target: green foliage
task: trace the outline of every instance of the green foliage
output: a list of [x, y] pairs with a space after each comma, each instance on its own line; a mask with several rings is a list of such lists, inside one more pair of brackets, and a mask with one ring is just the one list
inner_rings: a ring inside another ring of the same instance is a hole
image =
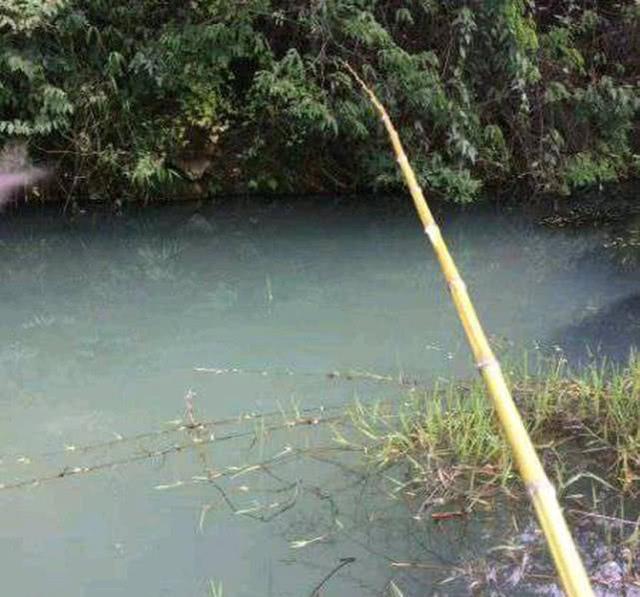
[[[432, 389], [414, 389], [402, 400], [391, 403], [355, 404], [350, 413], [355, 435], [337, 435], [336, 440], [361, 451], [377, 466], [391, 473], [394, 467], [402, 466], [408, 469], [402, 485], [410, 490], [424, 491], [432, 497], [455, 488], [465, 495], [473, 487], [501, 484], [512, 487], [518, 476], [513, 474], [512, 452], [505, 439], [482, 380], [476, 379], [467, 383], [438, 381]], [[638, 490], [640, 463], [640, 362], [633, 352], [624, 366], [596, 362], [575, 371], [569, 370], [565, 359], [541, 359], [537, 364], [526, 356], [523, 365], [511, 371], [509, 384], [527, 430], [534, 443], [550, 454], [561, 448], [567, 456], [573, 451], [583, 455], [586, 445], [591, 447], [593, 473], [607, 470], [607, 481], [621, 490], [634, 492]], [[566, 468], [558, 467], [554, 470], [556, 483], [561, 484], [575, 474], [571, 458], [565, 458]], [[447, 475], [450, 480], [457, 479], [460, 485], [440, 485], [439, 470], [458, 473]], [[579, 460], [574, 463], [583, 468], [585, 461]]]
[[581, 187], [609, 181], [615, 181], [618, 177], [615, 163], [611, 159], [603, 158], [599, 158], [588, 152], [574, 154], [567, 160], [565, 168], [565, 176], [570, 185], [576, 187]]
[[194, 0], [186, 4], [156, 0], [4, 0], [0, 7], [0, 145], [18, 139], [28, 142], [33, 158], [57, 163], [62, 185], [73, 198], [177, 196], [186, 192], [243, 192], [324, 191], [397, 188], [402, 183], [376, 116], [344, 70], [342, 60], [347, 60], [373, 84], [398, 127], [419, 178], [441, 196], [460, 202], [472, 201], [484, 187], [518, 181], [535, 190], [569, 192], [572, 188], [637, 175], [640, 149], [636, 141], [640, 103], [640, 11], [632, 0], [608, 9], [583, 8], [577, 3], [539, 3], [522, 0], [452, 3], [439, 0], [326, 0], [319, 2], [268, 0]]

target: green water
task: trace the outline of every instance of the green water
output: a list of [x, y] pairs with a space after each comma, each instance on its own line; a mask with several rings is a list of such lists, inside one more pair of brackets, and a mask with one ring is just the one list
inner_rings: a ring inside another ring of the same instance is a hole
[[[61, 478], [0, 492], [0, 556], [4, 594], [63, 597], [114, 595], [209, 595], [209, 581], [223, 586], [225, 595], [307, 595], [344, 558], [354, 558], [324, 585], [322, 595], [380, 595], [392, 579], [408, 595], [432, 594], [448, 565], [484, 552], [499, 521], [489, 517], [473, 524], [435, 528], [412, 520], [410, 510], [355, 472], [333, 465], [330, 451], [322, 459], [299, 457], [278, 465], [277, 479], [260, 471], [214, 485], [202, 479], [204, 470], [225, 471], [294, 449], [333, 446], [331, 430], [321, 426], [237, 438], [144, 459], [145, 455], [193, 440], [183, 431], [118, 444], [119, 438], [164, 429], [185, 416], [185, 394], [192, 389], [197, 418], [218, 419], [248, 413], [343, 405], [355, 399], [402, 398], [397, 386], [364, 379], [327, 378], [329, 372], [355, 370], [425, 381], [473, 374], [467, 350], [435, 263], [413, 217], [363, 203], [360, 207], [310, 206], [201, 211], [209, 226], [188, 224], [194, 208], [149, 209], [138, 215], [67, 220], [42, 213], [15, 213], [0, 215], [0, 382], [1, 484], [63, 473]], [[561, 329], [638, 290], [636, 281], [600, 264], [591, 256], [601, 242], [597, 235], [540, 229], [519, 216], [479, 210], [446, 214], [445, 233], [488, 330], [501, 347], [552, 348]], [[218, 489], [228, 491], [236, 510], [284, 511], [268, 523], [231, 512]], [[72, 469], [136, 457], [141, 461], [84, 474], [66, 475]], [[391, 566], [391, 560], [424, 562], [435, 568], [407, 571]], [[247, 421], [214, 431], [218, 435], [255, 430], [257, 422]], [[79, 447], [112, 441], [116, 443], [80, 454]], [[195, 368], [241, 371], [198, 372]]]

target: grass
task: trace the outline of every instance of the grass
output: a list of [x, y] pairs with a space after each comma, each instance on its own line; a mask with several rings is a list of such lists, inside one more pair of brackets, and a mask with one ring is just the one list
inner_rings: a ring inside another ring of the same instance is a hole
[[[430, 529], [423, 523], [446, 524], [473, 516], [476, 511], [489, 510], [500, 522], [499, 544], [480, 558], [461, 562], [447, 581], [465, 582], [470, 592], [483, 589], [519, 590], [555, 582], [556, 577], [540, 534], [527, 533], [532, 517], [517, 473], [481, 379], [468, 382], [439, 383], [430, 389], [412, 388], [401, 403], [381, 402], [371, 405], [356, 403], [350, 411], [351, 429], [336, 431], [338, 442], [361, 449], [372, 468], [388, 480], [392, 497], [404, 500], [420, 529]], [[583, 554], [593, 584], [616, 595], [640, 588], [640, 510], [636, 500], [640, 485], [640, 358], [633, 353], [624, 367], [605, 362], [572, 371], [563, 358], [537, 362], [532, 373], [527, 357], [519, 366], [506, 367], [513, 395], [550, 478], [554, 481], [579, 548]], [[478, 516], [479, 525], [486, 518]]]
[[[626, 493], [636, 493], [640, 486], [640, 359], [632, 354], [625, 367], [601, 362], [573, 372], [562, 358], [537, 363], [533, 374], [527, 359], [509, 372], [510, 385], [528, 430], [542, 457], [549, 474], [562, 489], [582, 477], [597, 479]], [[350, 414], [356, 434], [339, 434], [338, 441], [361, 448], [372, 463], [384, 470], [406, 463], [413, 474], [403, 479], [404, 488], [412, 491], [417, 484], [435, 492], [434, 483], [444, 490], [497, 486], [512, 492], [518, 485], [510, 450], [503, 438], [482, 382], [478, 379], [467, 383], [455, 382], [437, 384], [429, 390], [412, 389], [398, 407], [382, 402], [372, 406], [356, 403]]]
[[209, 580], [208, 585], [208, 589], [209, 597], [223, 597], [223, 586], [221, 582], [216, 582], [210, 579]]

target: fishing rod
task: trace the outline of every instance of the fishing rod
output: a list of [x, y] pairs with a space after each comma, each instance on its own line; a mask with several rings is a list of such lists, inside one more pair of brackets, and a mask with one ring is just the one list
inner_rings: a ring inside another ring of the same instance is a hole
[[532, 502], [555, 564], [564, 591], [571, 597], [593, 597], [590, 581], [564, 518], [553, 486], [547, 476], [511, 395], [499, 363], [492, 350], [479, 320], [465, 284], [448, 249], [439, 227], [432, 214], [402, 145], [400, 138], [384, 106], [370, 88], [349, 64], [345, 62], [345, 67], [362, 88], [381, 118], [390, 140], [398, 163], [424, 229], [438, 259], [460, 320], [470, 345], [476, 365], [484, 381], [492, 401], [504, 434], [510, 446], [528, 494]]

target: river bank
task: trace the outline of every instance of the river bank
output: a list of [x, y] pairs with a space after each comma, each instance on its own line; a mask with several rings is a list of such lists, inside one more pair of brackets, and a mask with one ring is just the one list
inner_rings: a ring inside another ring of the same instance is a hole
[[[556, 594], [554, 569], [547, 557], [545, 542], [533, 520], [523, 488], [481, 381], [441, 383], [429, 389], [398, 379], [407, 389], [404, 400], [390, 403], [356, 403], [350, 410], [353, 429], [336, 431], [338, 444], [361, 452], [375, 472], [385, 479], [388, 493], [405, 502], [410, 515], [422, 529], [432, 525], [467, 526], [474, 517], [486, 517], [489, 511], [505, 520], [500, 535], [506, 545], [493, 538], [482, 557], [453, 566], [449, 580], [465, 581], [471, 593], [490, 594], [493, 589], [511, 594]], [[507, 363], [512, 392], [549, 476], [556, 487], [598, 595], [628, 595], [640, 590], [640, 520], [636, 500], [640, 486], [639, 444], [640, 440], [640, 361], [632, 354], [625, 365], [598, 363], [572, 371], [563, 357], [539, 359], [532, 369], [529, 356], [521, 364]]]

